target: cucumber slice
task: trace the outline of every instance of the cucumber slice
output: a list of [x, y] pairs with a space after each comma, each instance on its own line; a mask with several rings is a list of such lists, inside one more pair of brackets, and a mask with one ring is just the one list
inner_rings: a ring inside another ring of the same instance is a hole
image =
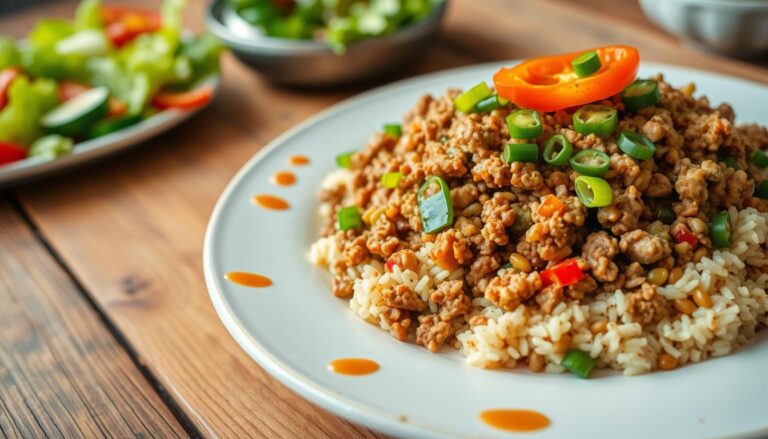
[[90, 139], [103, 136], [121, 130], [142, 121], [142, 116], [138, 114], [134, 115], [130, 115], [122, 117], [105, 119], [97, 123], [88, 131], [87, 138]]
[[63, 135], [69, 137], [76, 136], [85, 132], [89, 127], [89, 125], [104, 117], [108, 112], [108, 105], [109, 93], [106, 87], [96, 87], [84, 92], [65, 102], [43, 116], [41, 123], [43, 127], [51, 132]]

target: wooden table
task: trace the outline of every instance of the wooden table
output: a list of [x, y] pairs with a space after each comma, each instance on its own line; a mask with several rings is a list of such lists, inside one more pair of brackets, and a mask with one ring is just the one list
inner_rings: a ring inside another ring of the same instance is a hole
[[[209, 301], [202, 274], [202, 241], [209, 214], [224, 186], [245, 161], [279, 133], [320, 110], [363, 89], [359, 87], [332, 91], [298, 91], [276, 88], [229, 56], [223, 58], [223, 90], [214, 104], [183, 126], [119, 157], [51, 179], [5, 191], [0, 199], [0, 435], [14, 437], [108, 436], [347, 437], [377, 437], [381, 435], [334, 416], [300, 398], [263, 371], [236, 344], [221, 325]], [[399, 74], [397, 78], [468, 64], [574, 50], [611, 43], [627, 43], [640, 47], [643, 59], [700, 67], [768, 83], [766, 60], [749, 64], [691, 50], [649, 25], [633, 1], [505, 0], [452, 0], [442, 34], [418, 62]], [[67, 0], [40, 5], [0, 18], [0, 32], [20, 37], [39, 16], [70, 16], [75, 1]], [[185, 20], [195, 30], [203, 29], [204, 0], [190, 0]], [[151, 0], [131, 2], [152, 5]]]

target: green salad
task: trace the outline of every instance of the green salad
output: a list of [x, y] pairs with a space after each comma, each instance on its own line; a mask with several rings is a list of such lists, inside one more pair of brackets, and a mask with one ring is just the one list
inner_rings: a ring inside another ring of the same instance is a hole
[[443, 0], [228, 0], [229, 3], [245, 21], [256, 27], [264, 34], [271, 37], [294, 39], [316, 39], [326, 41], [336, 52], [343, 52], [349, 43], [363, 39], [381, 36], [391, 33], [407, 25], [425, 19]]
[[182, 36], [181, 14], [185, 0], [165, 0], [160, 11], [150, 11], [127, 6], [103, 5], [100, 0], [83, 0], [77, 9], [74, 20], [40, 19], [23, 42], [0, 36], [0, 166], [31, 156], [55, 157], [70, 152], [75, 142], [105, 135], [132, 125], [155, 113], [169, 108], [190, 109], [203, 105], [211, 99], [212, 87], [202, 84], [204, 78], [218, 71], [218, 57], [223, 47], [211, 36], [206, 34], [193, 37]]

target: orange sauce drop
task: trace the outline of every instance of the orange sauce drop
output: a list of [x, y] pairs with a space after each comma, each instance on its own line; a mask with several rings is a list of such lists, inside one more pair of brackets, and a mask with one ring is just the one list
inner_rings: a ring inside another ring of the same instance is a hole
[[344, 358], [340, 359], [337, 359], [329, 363], [329, 370], [337, 374], [350, 375], [366, 375], [375, 372], [380, 368], [379, 364], [371, 360], [363, 358]]
[[309, 157], [302, 155], [294, 155], [288, 159], [289, 164], [296, 166], [302, 166], [307, 165], [311, 162], [310, 161]]
[[280, 186], [288, 186], [292, 185], [297, 181], [296, 176], [292, 172], [288, 171], [280, 171], [273, 175], [272, 180], [273, 183]]
[[254, 196], [253, 201], [257, 204], [264, 208], [275, 210], [285, 210], [290, 207], [289, 203], [283, 199], [275, 196], [269, 195], [262, 194]]
[[530, 410], [514, 409], [495, 409], [483, 411], [480, 415], [480, 419], [487, 424], [500, 429], [511, 431], [523, 432], [540, 430], [547, 427], [550, 423], [549, 419], [544, 415], [538, 412]]
[[260, 288], [267, 287], [272, 285], [272, 280], [268, 277], [253, 273], [245, 272], [229, 272], [224, 276], [230, 281], [239, 285], [249, 287]]

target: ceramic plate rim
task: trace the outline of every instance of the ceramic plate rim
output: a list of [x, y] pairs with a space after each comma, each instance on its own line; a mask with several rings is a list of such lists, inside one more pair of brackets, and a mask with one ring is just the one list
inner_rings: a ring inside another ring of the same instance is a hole
[[[283, 384], [309, 401], [342, 417], [385, 433], [399, 436], [432, 438], [445, 436], [460, 437], [455, 432], [443, 431], [431, 425], [422, 425], [410, 422], [400, 422], [390, 414], [336, 393], [332, 389], [322, 386], [273, 355], [249, 334], [227, 302], [219, 285], [221, 280], [213, 275], [213, 242], [218, 223], [222, 220], [222, 214], [226, 201], [252, 168], [274, 151], [286, 145], [286, 141], [302, 131], [326, 120], [363, 101], [370, 101], [390, 91], [419, 86], [430, 81], [461, 74], [468, 71], [513, 64], [520, 60], [510, 60], [475, 64], [428, 73], [390, 83], [356, 95], [328, 107], [313, 115], [277, 136], [245, 162], [233, 177], [219, 197], [211, 213], [204, 237], [203, 262], [204, 275], [209, 295], [218, 316], [228, 331], [242, 349], [255, 361]], [[679, 72], [713, 76], [756, 87], [768, 88], [768, 85], [731, 75], [667, 63], [643, 62], [643, 67], [663, 72], [667, 69], [673, 69]], [[768, 426], [756, 430], [736, 432], [732, 437], [749, 437], [768, 434]]]

